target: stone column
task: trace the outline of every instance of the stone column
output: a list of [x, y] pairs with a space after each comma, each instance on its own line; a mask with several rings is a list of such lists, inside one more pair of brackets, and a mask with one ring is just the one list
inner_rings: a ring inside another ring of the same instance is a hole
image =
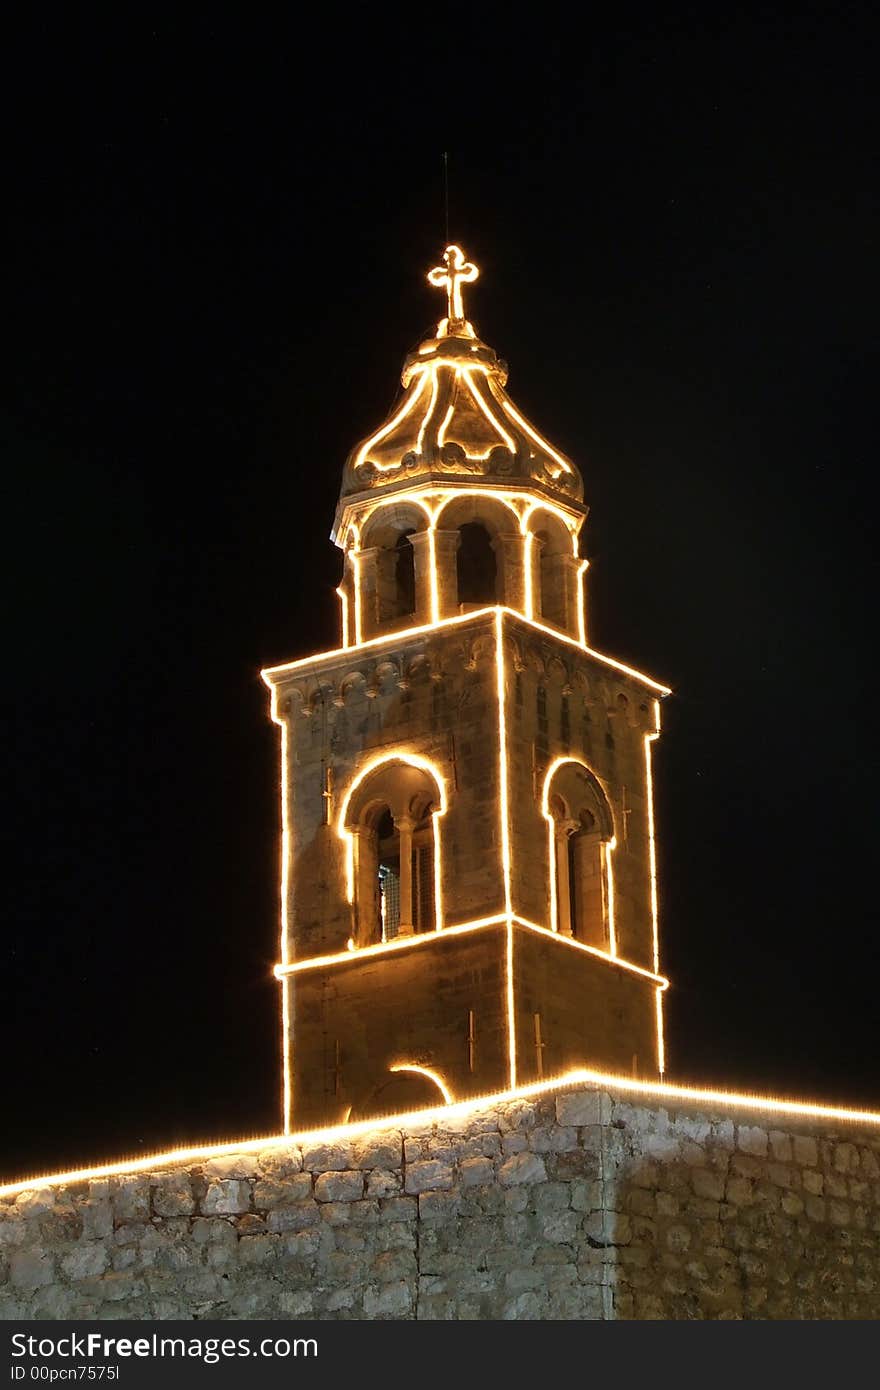
[[445, 618], [457, 615], [459, 610], [456, 557], [460, 542], [460, 534], [458, 530], [435, 530], [434, 537], [438, 591], [439, 595], [439, 618]]
[[414, 822], [409, 816], [403, 815], [394, 820], [399, 836], [400, 878], [400, 911], [399, 936], [413, 935], [412, 867], [413, 849], [412, 837]]
[[431, 556], [428, 531], [424, 531], [410, 534], [409, 539], [414, 555], [415, 601], [415, 611], [413, 617], [413, 625], [429, 624], [432, 620], [430, 576]]
[[501, 533], [493, 542], [501, 582], [498, 587], [499, 602], [521, 613], [525, 613], [525, 538], [518, 532]]
[[379, 596], [378, 558], [381, 552], [378, 547], [368, 547], [359, 552], [357, 562], [359, 567], [360, 615], [362, 638], [366, 640], [376, 635], [378, 630]]
[[378, 862], [376, 834], [366, 825], [352, 828], [355, 872], [355, 926], [353, 938], [357, 947], [366, 946], [380, 939], [380, 925], [378, 919]]
[[571, 916], [571, 892], [569, 866], [569, 839], [575, 823], [569, 821], [555, 822], [555, 845], [557, 901], [557, 928], [560, 934], [570, 937], [573, 935]]
[[569, 554], [547, 555], [542, 562], [541, 609], [543, 619], [561, 628], [572, 636], [579, 637], [577, 611], [579, 558]]
[[607, 950], [607, 932], [605, 920], [604, 849], [598, 833], [594, 832], [576, 834], [573, 842], [574, 896], [575, 915], [578, 938], [587, 944]]

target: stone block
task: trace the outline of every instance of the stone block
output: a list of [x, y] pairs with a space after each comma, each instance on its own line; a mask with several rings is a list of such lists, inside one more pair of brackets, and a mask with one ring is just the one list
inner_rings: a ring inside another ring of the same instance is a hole
[[108, 1265], [108, 1257], [105, 1243], [99, 1241], [95, 1241], [76, 1246], [61, 1259], [61, 1268], [66, 1277], [77, 1280], [102, 1274]]
[[791, 1137], [783, 1131], [771, 1130], [768, 1135], [771, 1153], [774, 1159], [782, 1163], [788, 1163], [792, 1161], [793, 1155], [793, 1145]]
[[401, 1168], [403, 1161], [403, 1142], [402, 1135], [396, 1131], [368, 1137], [355, 1143], [353, 1167], [361, 1169], [370, 1169], [393, 1170]]
[[263, 1150], [258, 1155], [258, 1165], [260, 1172], [270, 1179], [280, 1180], [292, 1174], [299, 1173], [302, 1168], [302, 1153], [298, 1146], [286, 1143]]
[[377, 1168], [367, 1173], [367, 1180], [366, 1193], [368, 1197], [379, 1198], [395, 1194], [400, 1191], [402, 1179], [398, 1173]]
[[562, 1126], [609, 1125], [612, 1117], [612, 1103], [610, 1095], [601, 1091], [579, 1091], [558, 1095], [555, 1100], [555, 1111], [558, 1124]]
[[815, 1139], [807, 1136], [796, 1135], [793, 1139], [793, 1156], [796, 1163], [803, 1166], [815, 1167], [818, 1163], [818, 1147]]
[[144, 1221], [150, 1218], [150, 1180], [144, 1175], [123, 1175], [116, 1180], [112, 1194], [111, 1202], [113, 1214], [116, 1221]]
[[312, 1172], [338, 1171], [349, 1170], [356, 1166], [351, 1144], [344, 1143], [322, 1144], [302, 1148], [302, 1167]]
[[737, 1147], [744, 1153], [759, 1157], [766, 1156], [768, 1151], [768, 1132], [762, 1128], [754, 1126], [738, 1125], [737, 1130]]
[[725, 1182], [723, 1175], [710, 1169], [695, 1169], [691, 1175], [691, 1180], [694, 1192], [698, 1197], [718, 1202], [724, 1198]]
[[320, 1202], [346, 1202], [359, 1200], [364, 1195], [364, 1173], [359, 1170], [340, 1171], [336, 1170], [323, 1173], [315, 1179], [315, 1199]]
[[56, 1203], [56, 1195], [53, 1189], [49, 1187], [30, 1189], [17, 1194], [15, 1201], [15, 1209], [18, 1215], [26, 1219], [40, 1218], [54, 1208]]
[[183, 1171], [153, 1175], [150, 1179], [152, 1209], [157, 1216], [168, 1217], [192, 1214], [196, 1209], [189, 1175]]
[[555, 1153], [568, 1152], [578, 1148], [578, 1131], [575, 1127], [569, 1126], [554, 1125], [549, 1127], [545, 1126], [539, 1127], [530, 1132], [528, 1139], [529, 1146], [534, 1152], [543, 1153]]
[[378, 1287], [370, 1285], [364, 1292], [364, 1312], [366, 1317], [371, 1319], [382, 1318], [398, 1318], [411, 1316], [413, 1307], [413, 1291], [408, 1283], [402, 1280]]
[[430, 1190], [451, 1188], [453, 1184], [453, 1171], [449, 1165], [438, 1160], [426, 1160], [407, 1165], [405, 1175], [405, 1191], [410, 1194], [417, 1194]]
[[461, 1199], [458, 1193], [446, 1191], [428, 1191], [420, 1194], [418, 1199], [419, 1215], [420, 1221], [441, 1222], [452, 1221], [459, 1215], [461, 1206]]
[[227, 1215], [244, 1213], [250, 1210], [251, 1202], [251, 1186], [246, 1180], [232, 1179], [221, 1179], [210, 1183], [201, 1203], [201, 1211], [206, 1215]]
[[320, 1216], [318, 1204], [312, 1197], [289, 1206], [274, 1208], [267, 1215], [267, 1225], [270, 1232], [300, 1231], [319, 1222]]
[[459, 1168], [460, 1180], [464, 1188], [487, 1185], [494, 1179], [494, 1166], [491, 1160], [485, 1157], [472, 1157], [462, 1161]]
[[207, 1160], [204, 1166], [205, 1175], [209, 1180], [244, 1179], [255, 1177], [260, 1174], [259, 1156], [252, 1153], [236, 1153], [218, 1156]]
[[55, 1275], [54, 1261], [51, 1255], [39, 1246], [34, 1246], [27, 1250], [18, 1250], [10, 1257], [10, 1282], [14, 1288], [24, 1291], [33, 1290], [53, 1282]]
[[504, 1161], [500, 1167], [498, 1177], [501, 1185], [508, 1186], [547, 1181], [547, 1176], [544, 1163], [539, 1155], [529, 1152], [522, 1152], [513, 1155]]

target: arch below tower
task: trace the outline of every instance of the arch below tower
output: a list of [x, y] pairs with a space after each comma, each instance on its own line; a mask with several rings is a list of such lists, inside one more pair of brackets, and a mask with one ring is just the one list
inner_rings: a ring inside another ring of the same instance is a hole
[[389, 1069], [389, 1074], [381, 1079], [371, 1091], [353, 1104], [348, 1118], [352, 1123], [364, 1118], [388, 1114], [402, 1114], [427, 1109], [431, 1109], [453, 1103], [449, 1089], [441, 1079], [429, 1069], [416, 1064], [400, 1064]]
[[[435, 516], [435, 536], [443, 542], [435, 545], [440, 616], [451, 616], [470, 607], [484, 607], [498, 603], [524, 612], [525, 590], [525, 540], [521, 532], [519, 513], [513, 503], [495, 493], [476, 491], [450, 496], [438, 506]], [[470, 573], [475, 567], [462, 565], [468, 548], [478, 555], [478, 545], [468, 546], [470, 538], [478, 542], [481, 529], [494, 556], [494, 576], [489, 565], [483, 565], [482, 582], [479, 571]], [[476, 579], [476, 587], [464, 587], [465, 583], [472, 584]], [[470, 536], [463, 529], [469, 528]]]

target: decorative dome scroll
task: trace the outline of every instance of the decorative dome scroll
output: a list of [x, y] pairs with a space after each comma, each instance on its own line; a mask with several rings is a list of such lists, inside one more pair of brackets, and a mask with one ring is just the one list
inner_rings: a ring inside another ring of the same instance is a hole
[[477, 337], [473, 326], [464, 315], [463, 286], [478, 278], [478, 267], [466, 261], [460, 247], [448, 246], [442, 264], [427, 275], [430, 284], [447, 292], [447, 316], [439, 322], [435, 336], [424, 341], [406, 359], [401, 377], [404, 393], [382, 426], [365, 439], [349, 455], [344, 473], [343, 496], [419, 477], [441, 480], [452, 475], [495, 484], [519, 480], [533, 481], [571, 501], [582, 500], [582, 479], [574, 464], [542, 436], [517, 409], [506, 392], [507, 365]]

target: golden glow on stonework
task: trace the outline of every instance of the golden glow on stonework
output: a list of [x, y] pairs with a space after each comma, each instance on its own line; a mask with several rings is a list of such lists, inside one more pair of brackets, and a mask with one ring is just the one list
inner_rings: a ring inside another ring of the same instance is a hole
[[315, 654], [273, 667], [263, 668], [260, 676], [270, 688], [286, 676], [298, 670], [317, 668], [325, 663], [329, 664], [343, 653], [350, 657], [355, 654], [392, 641], [396, 644], [404, 640], [473, 620], [490, 614], [503, 613], [526, 623], [535, 630], [543, 632], [561, 642], [581, 650], [600, 663], [629, 676], [661, 696], [670, 695], [671, 688], [661, 684], [645, 674], [590, 647], [584, 647], [582, 643], [560, 630], [526, 617], [524, 613], [502, 605], [492, 605], [463, 614], [459, 614], [387, 633], [365, 640], [358, 639], [351, 648], [340, 647], [323, 653]]
[[404, 937], [397, 937], [385, 942], [359, 947], [350, 938], [345, 951], [304, 958], [274, 967], [273, 973], [277, 979], [281, 979], [307, 971], [351, 962], [355, 958], [360, 959], [416, 948], [426, 948], [440, 937], [446, 938], [508, 923], [545, 936], [556, 942], [643, 977], [662, 990], [670, 986], [667, 979], [619, 956], [612, 956], [609, 952], [552, 931], [517, 914], [505, 912], [431, 931]]
[[496, 430], [511, 454], [515, 454], [516, 450], [515, 442], [502, 425], [483, 396], [475, 381], [471, 377], [470, 370], [462, 370], [462, 376], [468, 386], [470, 393], [490, 425]]
[[503, 408], [511, 418], [532, 440], [540, 449], [550, 455], [558, 466], [556, 476], [563, 472], [572, 474], [573, 470], [570, 464], [559, 454], [550, 445], [520, 414], [508, 399], [504, 399]]
[[446, 1106], [455, 1103], [451, 1090], [437, 1072], [422, 1065], [407, 1063], [392, 1065], [389, 1070], [395, 1073], [407, 1072], [419, 1074], [430, 1080], [440, 1091], [443, 1096]]
[[339, 586], [335, 591], [340, 600], [341, 618], [342, 644], [344, 648], [348, 648], [350, 644], [348, 602], [348, 595], [343, 587]]
[[515, 1086], [517, 1074], [515, 1008], [513, 974], [513, 943], [510, 834], [508, 784], [505, 671], [502, 612], [499, 608], [495, 616], [496, 660], [496, 673], [498, 708], [499, 751], [500, 826], [506, 918], [506, 996], [509, 1080], [511, 1086]]
[[[426, 375], [420, 374], [414, 390], [393, 417], [374, 434], [367, 439], [359, 450], [354, 462], [355, 469], [363, 466], [366, 461], [369, 450], [384, 439], [400, 424], [409, 416], [422, 395], [427, 379]], [[398, 462], [386, 465], [375, 464], [379, 471], [392, 471], [400, 466]]]
[[532, 1099], [577, 1086], [587, 1086], [612, 1092], [656, 1098], [662, 1104], [680, 1100], [706, 1106], [734, 1106], [748, 1112], [762, 1113], [880, 1127], [880, 1112], [830, 1106], [819, 1102], [794, 1100], [757, 1094], [646, 1081], [587, 1069], [576, 1069], [550, 1079], [445, 1105], [292, 1134], [280, 1134], [194, 1146], [186, 1146], [145, 1156], [22, 1179], [0, 1186], [0, 1199], [52, 1186], [63, 1187], [71, 1183], [141, 1172], [157, 1172], [172, 1163], [192, 1163], [227, 1154], [257, 1152], [271, 1148], [305, 1147], [403, 1127], [414, 1131], [438, 1121], [444, 1124], [508, 1101]]

